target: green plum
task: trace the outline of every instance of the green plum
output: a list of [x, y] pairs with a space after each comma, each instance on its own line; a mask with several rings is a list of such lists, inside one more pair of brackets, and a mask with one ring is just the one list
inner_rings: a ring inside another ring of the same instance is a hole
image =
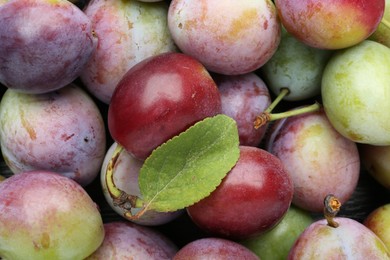
[[390, 145], [390, 119], [389, 115], [390, 107], [390, 49], [384, 45], [374, 41], [366, 40], [352, 47], [337, 51], [328, 62], [324, 70], [321, 87], [322, 99], [325, 111], [332, 125], [344, 136], [355, 142], [376, 145]]
[[288, 88], [289, 92], [284, 98], [284, 100], [295, 101], [311, 98], [320, 94], [321, 79], [324, 68], [330, 56], [333, 51], [314, 48], [307, 45], [298, 40], [290, 34], [283, 28], [282, 33], [281, 41], [276, 52], [266, 64], [259, 69], [262, 77], [271, 91], [277, 96], [282, 88]]
[[292, 205], [289, 209], [284, 217], [278, 225], [266, 233], [240, 242], [245, 246], [255, 253], [262, 259], [272, 259], [276, 260], [278, 259], [282, 260], [286, 258], [293, 244], [297, 238], [314, 220], [307, 210], [305, 211]]

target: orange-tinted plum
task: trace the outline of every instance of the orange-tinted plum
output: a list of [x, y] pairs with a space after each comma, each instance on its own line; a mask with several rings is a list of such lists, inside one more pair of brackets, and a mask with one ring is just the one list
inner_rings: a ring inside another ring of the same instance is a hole
[[288, 0], [275, 0], [275, 4], [282, 23], [286, 30], [300, 40], [312, 47], [324, 49], [339, 49], [349, 47], [361, 42], [369, 37], [377, 28], [384, 14], [385, 4], [385, 0]]
[[142, 61], [130, 69], [124, 76], [115, 90], [108, 110], [108, 127], [113, 139], [138, 159], [145, 159], [153, 150], [164, 142], [183, 131], [198, 121], [221, 113], [221, 99], [217, 86], [204, 66], [193, 58], [185, 54], [172, 52], [154, 56]]
[[376, 234], [384, 243], [388, 249], [389, 251], [390, 249], [390, 203], [388, 203], [380, 206], [373, 210], [374, 211], [369, 212], [368, 216], [363, 220], [363, 224]]
[[279, 222], [289, 209], [293, 194], [293, 184], [290, 176], [282, 163], [277, 157], [262, 149], [256, 147], [244, 146], [240, 146], [240, 156], [238, 162], [223, 180], [221, 184], [207, 197], [186, 208], [188, 213], [193, 222], [203, 230], [211, 234], [230, 239], [246, 239], [265, 232], [273, 227]]

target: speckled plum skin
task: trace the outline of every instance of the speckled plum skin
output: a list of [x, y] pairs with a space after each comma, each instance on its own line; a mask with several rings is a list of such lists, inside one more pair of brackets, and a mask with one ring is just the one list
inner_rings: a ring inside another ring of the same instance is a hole
[[102, 244], [93, 254], [86, 258], [86, 260], [119, 259], [137, 259], [160, 260], [170, 260], [176, 253], [178, 249], [176, 245], [167, 237], [161, 233], [151, 228], [138, 225], [128, 222], [115, 221], [115, 222], [104, 223], [105, 236]]
[[271, 0], [255, 0], [242, 2], [231, 0], [219, 1], [221, 0], [200, 0], [196, 1], [182, 0], [173, 0], [170, 5], [168, 15], [168, 27], [175, 42], [181, 51], [199, 60], [210, 71], [222, 74], [231, 75], [238, 75], [252, 72], [260, 67], [274, 54], [280, 41], [281, 27], [274, 4]]
[[94, 53], [81, 74], [81, 78], [84, 84], [93, 95], [103, 102], [108, 104], [111, 100], [112, 94], [117, 84], [124, 74], [133, 66], [145, 58], [165, 52], [176, 51], [177, 49], [170, 35], [166, 21], [168, 9], [168, 5], [163, 1], [153, 4], [136, 1], [94, 0], [96, 1], [90, 1], [84, 9], [85, 13], [90, 19], [99, 43]]
[[238, 161], [231, 171], [225, 177], [220, 185], [207, 197], [186, 208], [187, 212], [194, 223], [209, 234], [234, 240], [239, 239], [246, 239], [263, 233], [275, 226], [283, 217], [289, 209], [293, 195], [293, 183], [290, 176], [281, 161], [275, 156], [260, 148], [247, 146], [240, 146], [240, 157]]
[[23, 93], [10, 89], [5, 92], [0, 104], [0, 138], [2, 154], [6, 163], [14, 174], [30, 170], [48, 170], [57, 172], [73, 179], [84, 186], [90, 183], [99, 173], [105, 155], [106, 139], [105, 127], [100, 111], [89, 95], [78, 86], [71, 84], [59, 90], [44, 94], [32, 95]]
[[384, 45], [370, 40], [366, 40], [361, 43], [346, 49], [340, 50], [331, 57], [323, 71], [321, 87], [321, 94], [323, 106], [328, 117], [335, 129], [344, 136], [355, 142], [381, 146], [390, 146], [390, 122], [388, 114], [381, 112], [390, 111], [390, 49]]
[[[113, 179], [115, 186], [130, 195], [139, 196], [141, 197], [138, 180], [139, 172], [143, 164], [143, 161], [137, 159], [125, 151], [123, 151], [116, 160], [113, 170]], [[139, 219], [130, 220], [135, 223], [146, 226], [155, 226], [165, 224], [179, 217], [185, 210], [180, 210], [172, 212], [160, 212], [149, 210], [148, 209]], [[108, 164], [111, 159], [115, 149], [119, 145], [114, 142], [107, 151], [101, 168], [100, 179], [103, 193], [106, 200], [110, 207], [121, 216], [124, 216], [125, 211], [121, 208], [113, 203], [113, 200], [107, 188], [106, 179], [107, 168]], [[141, 209], [135, 209], [131, 212], [134, 214]]]
[[207, 117], [213, 116], [221, 113], [221, 99], [217, 86], [204, 66], [195, 59], [185, 54], [172, 52], [154, 56], [142, 61], [130, 69], [121, 80], [114, 92], [108, 111], [108, 125], [110, 133], [114, 140], [121, 145], [135, 157], [142, 160], [146, 159], [155, 148], [174, 136], [179, 134], [195, 123]]
[[338, 49], [350, 47], [368, 38], [377, 28], [384, 14], [385, 0], [294, 0], [275, 0], [275, 4], [277, 8], [279, 16], [283, 25], [287, 31], [306, 44], [315, 48], [328, 49]]
[[335, 228], [328, 226], [326, 220], [319, 220], [310, 225], [297, 239], [289, 253], [288, 260], [324, 259], [375, 259], [386, 260], [390, 258], [390, 254], [383, 241], [369, 229], [362, 224], [352, 219], [346, 218], [338, 217], [334, 219], [339, 225], [339, 227]]
[[63, 87], [69, 84], [78, 77], [86, 63], [87, 63], [96, 47], [97, 39], [93, 35], [93, 29], [89, 19], [77, 6], [66, 0], [15, 0], [4, 3], [0, 10], [0, 64], [0, 82], [9, 88], [28, 93], [46, 93]]
[[375, 209], [369, 213], [367, 217], [363, 220], [363, 224], [377, 235], [384, 243], [389, 250], [390, 250], [390, 203], [388, 203], [380, 206]]
[[323, 208], [323, 200], [327, 194], [333, 194], [338, 197], [342, 204], [349, 199], [356, 187], [359, 178], [360, 166], [360, 161], [359, 154], [356, 143], [353, 142], [339, 134], [331, 125], [323, 110], [316, 112], [303, 114], [278, 121], [271, 127], [266, 142], [266, 150], [278, 157], [283, 163], [293, 179], [294, 185], [294, 193], [293, 204], [299, 207], [312, 212], [322, 212]]
[[0, 259], [29, 259], [33, 260], [50, 259], [83, 259], [95, 251], [100, 245], [104, 238], [104, 231], [103, 222], [97, 206], [84, 189], [73, 180], [53, 172], [41, 171], [33, 171], [10, 176], [0, 184], [0, 230]]
[[259, 257], [255, 255], [252, 251], [240, 244], [231, 240], [224, 239], [215, 237], [210, 237], [206, 238], [201, 238], [193, 241], [189, 243], [180, 249], [173, 258], [173, 260], [203, 259], [224, 260], [234, 260], [238, 259], [243, 260], [259, 260]]
[[258, 146], [262, 140], [268, 127], [268, 123], [257, 129], [254, 128], [254, 123], [256, 116], [263, 112], [271, 103], [271, 98], [268, 89], [263, 80], [254, 73], [248, 73], [243, 75], [236, 75], [232, 76], [228, 75], [214, 75], [213, 77], [218, 87], [221, 97], [222, 109], [222, 113], [232, 117], [237, 123], [240, 144], [250, 146]]

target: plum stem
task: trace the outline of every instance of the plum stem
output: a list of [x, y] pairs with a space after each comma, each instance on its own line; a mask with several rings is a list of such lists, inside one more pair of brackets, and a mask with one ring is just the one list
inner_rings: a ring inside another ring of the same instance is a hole
[[289, 94], [289, 92], [290, 92], [288, 88], [282, 88], [279, 94], [270, 105], [264, 112], [271, 113], [274, 108], [280, 103], [285, 96]]
[[105, 179], [107, 189], [110, 195], [113, 200], [113, 205], [121, 207], [125, 211], [124, 214], [125, 217], [131, 219], [137, 219], [146, 211], [140, 210], [137, 214], [133, 215], [131, 212], [131, 208], [143, 208], [143, 201], [137, 196], [128, 194], [124, 191], [120, 189], [115, 185], [114, 180], [114, 171], [115, 165], [120, 155], [124, 150], [122, 146], [118, 144], [115, 149], [112, 156], [107, 165]]
[[324, 200], [324, 215], [327, 221], [328, 225], [334, 228], [337, 228], [339, 225], [334, 219], [339, 211], [341, 206], [341, 203], [334, 195], [330, 194], [326, 196]]
[[278, 120], [280, 119], [289, 117], [306, 113], [318, 111], [321, 107], [321, 105], [317, 102], [314, 103], [314, 104], [287, 111], [279, 113], [271, 113], [266, 110], [264, 112], [257, 116], [254, 122], [254, 128], [257, 129], [264, 125], [270, 121]]

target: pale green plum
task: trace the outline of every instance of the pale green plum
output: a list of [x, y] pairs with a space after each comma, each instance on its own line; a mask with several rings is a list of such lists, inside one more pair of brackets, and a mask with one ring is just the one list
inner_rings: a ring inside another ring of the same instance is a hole
[[282, 33], [281, 41], [276, 52], [266, 64], [260, 68], [260, 72], [269, 89], [277, 96], [282, 88], [289, 88], [289, 94], [284, 97], [284, 100], [295, 101], [311, 98], [320, 94], [322, 72], [332, 52], [329, 50], [323, 50], [311, 47], [299, 41], [283, 28]]
[[387, 46], [388, 47], [390, 47], [390, 28], [388, 22], [389, 20], [390, 22], [390, 0], [386, 0], [385, 3], [385, 9], [384, 14], [381, 21], [376, 30], [368, 39], [373, 40], [383, 44]]
[[384, 45], [371, 40], [367, 40], [357, 45], [339, 51], [332, 56], [324, 70], [321, 89], [323, 104], [327, 115], [332, 125], [344, 136], [355, 142], [376, 145], [390, 145], [390, 119], [389, 115], [390, 107], [390, 49]]
[[282, 220], [276, 227], [261, 235], [241, 242], [245, 246], [255, 253], [262, 259], [271, 259], [278, 260], [276, 259], [285, 260], [291, 248], [297, 238], [314, 220], [308, 212], [296, 207], [292, 205]]
[[382, 240], [389, 250], [390, 250], [390, 204], [386, 204], [377, 208], [370, 213], [363, 222], [363, 224], [371, 230]]
[[359, 146], [361, 160], [368, 173], [377, 181], [386, 188], [390, 190], [390, 146], [376, 146], [365, 144]]

